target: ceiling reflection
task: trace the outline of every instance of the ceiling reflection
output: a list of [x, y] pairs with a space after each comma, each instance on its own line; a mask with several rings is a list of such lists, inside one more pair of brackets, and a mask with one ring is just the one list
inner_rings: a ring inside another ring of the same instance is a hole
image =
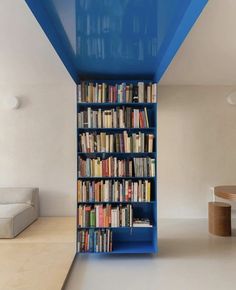
[[[178, 27], [190, 6], [194, 2], [202, 9], [206, 0], [40, 0], [26, 0], [26, 1], [36, 16], [45, 31], [47, 23], [43, 23], [42, 19], [42, 15], [37, 16], [37, 10], [41, 4], [46, 16], [50, 19], [50, 23], [53, 24], [62, 45], [66, 51], [74, 65], [79, 76], [85, 78], [108, 78], [153, 79], [157, 72], [158, 66], [166, 52], [168, 47], [172, 40]], [[35, 2], [39, 2], [37, 8]]]

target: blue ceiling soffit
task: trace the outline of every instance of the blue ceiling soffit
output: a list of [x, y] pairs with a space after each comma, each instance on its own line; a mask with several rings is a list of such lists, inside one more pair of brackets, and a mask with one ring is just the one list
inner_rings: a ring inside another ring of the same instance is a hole
[[77, 82], [81, 79], [142, 79], [159, 81], [206, 4], [208, 0], [25, 0], [57, 52], [73, 79]]

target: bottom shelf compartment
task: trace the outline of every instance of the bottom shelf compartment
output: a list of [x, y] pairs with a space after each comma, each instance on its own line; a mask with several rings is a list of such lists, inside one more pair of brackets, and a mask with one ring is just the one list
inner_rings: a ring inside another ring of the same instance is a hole
[[113, 248], [111, 253], [118, 254], [126, 254], [130, 253], [135, 254], [150, 253], [154, 253], [156, 252], [153, 242], [144, 242], [146, 241], [141, 242], [137, 241], [138, 242], [120, 242], [113, 245]]
[[[110, 231], [112, 235], [112, 241], [110, 251], [102, 251], [96, 250], [94, 245], [94, 243], [92, 247], [87, 248], [91, 250], [83, 251], [79, 250], [81, 244], [78, 242], [78, 253], [89, 254], [136, 254], [157, 253], [157, 231], [156, 227], [151, 227], [149, 228], [114, 228]], [[93, 231], [86, 231], [90, 233], [90, 235], [94, 233]], [[102, 234], [106, 232], [105, 230], [101, 230]], [[92, 243], [96, 242], [94, 238]], [[90, 237], [90, 241], [92, 240]]]

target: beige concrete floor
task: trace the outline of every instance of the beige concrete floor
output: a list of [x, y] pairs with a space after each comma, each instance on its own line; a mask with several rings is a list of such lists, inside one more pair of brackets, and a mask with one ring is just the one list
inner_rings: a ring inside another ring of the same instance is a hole
[[74, 257], [75, 251], [75, 218], [40, 218], [14, 239], [0, 239], [0, 290], [60, 290], [62, 287]]
[[[65, 290], [137, 290], [226, 290], [236, 290], [236, 277], [235, 273], [236, 265], [236, 233], [231, 237], [225, 238], [212, 236], [208, 234], [207, 225], [207, 220], [160, 220], [159, 245], [160, 250], [158, 256], [87, 256], [81, 255], [77, 257], [66, 285]], [[236, 228], [236, 224], [234, 220], [234, 228]]]

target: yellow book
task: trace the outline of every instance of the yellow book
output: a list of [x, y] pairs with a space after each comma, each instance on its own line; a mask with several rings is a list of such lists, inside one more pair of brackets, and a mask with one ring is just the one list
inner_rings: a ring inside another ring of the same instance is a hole
[[144, 110], [146, 122], [146, 128], [149, 128], [149, 123], [147, 111], [146, 107], [145, 106]]
[[106, 148], [106, 133], [102, 132], [101, 135], [101, 152], [105, 152]]
[[131, 151], [131, 137], [128, 137], [127, 135], [127, 153], [130, 153]]
[[102, 175], [102, 163], [100, 159], [100, 158], [97, 159], [98, 173], [98, 177], [101, 177]]
[[104, 83], [102, 83], [102, 101], [103, 103], [106, 102], [106, 89], [107, 85]]
[[93, 159], [90, 159], [91, 172], [91, 176], [95, 176], [95, 161], [97, 160]]
[[98, 102], [101, 103], [102, 101], [102, 86], [100, 83], [98, 86]]
[[153, 152], [153, 145], [154, 135], [150, 134], [148, 136], [148, 152]]
[[150, 181], [145, 181], [147, 182], [146, 191], [146, 201], [149, 202], [150, 202], [151, 198], [151, 185]]
[[93, 83], [89, 83], [88, 94], [88, 102], [93, 102]]

